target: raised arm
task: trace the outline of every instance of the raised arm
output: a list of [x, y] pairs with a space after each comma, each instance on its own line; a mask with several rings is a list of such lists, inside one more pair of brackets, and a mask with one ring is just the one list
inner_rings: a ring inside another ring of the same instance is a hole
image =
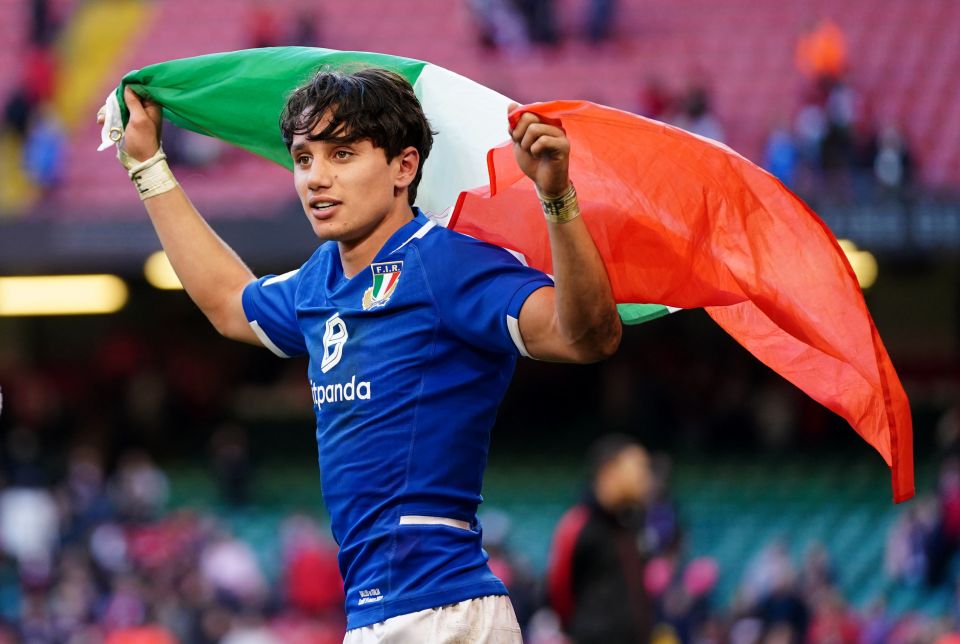
[[[256, 277], [225, 242], [214, 232], [192, 204], [181, 187], [176, 184], [163, 161], [161, 166], [154, 165], [150, 176], [145, 169], [139, 180], [134, 177], [148, 214], [171, 264], [188, 294], [219, 332], [226, 337], [258, 345], [262, 345], [247, 322], [242, 306], [241, 295], [244, 287]], [[154, 159], [159, 150], [162, 111], [159, 105], [142, 100], [127, 86], [123, 96], [131, 116], [122, 137], [121, 150], [127, 155], [125, 166]]]
[[[533, 180], [544, 205], [551, 247], [555, 288], [545, 287], [534, 292], [526, 301], [520, 313], [519, 326], [527, 350], [533, 357], [544, 360], [581, 363], [592, 362], [611, 356], [618, 348], [621, 336], [621, 326], [607, 274], [600, 255], [579, 212], [568, 172], [570, 145], [565, 133], [560, 127], [541, 122], [536, 115], [528, 112], [522, 115], [511, 132], [517, 162], [526, 175]], [[513, 111], [519, 106], [513, 103], [508, 110]]]

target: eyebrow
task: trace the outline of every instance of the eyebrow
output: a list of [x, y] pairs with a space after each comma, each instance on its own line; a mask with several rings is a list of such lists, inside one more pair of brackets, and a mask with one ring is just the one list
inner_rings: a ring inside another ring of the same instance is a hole
[[308, 146], [303, 142], [298, 142], [292, 146], [290, 150], [291, 154], [294, 154], [301, 151], [305, 150]]

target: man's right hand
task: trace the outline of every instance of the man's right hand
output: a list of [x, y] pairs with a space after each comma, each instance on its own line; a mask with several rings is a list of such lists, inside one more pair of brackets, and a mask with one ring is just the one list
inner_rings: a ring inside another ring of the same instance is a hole
[[[124, 90], [124, 98], [129, 114], [129, 119], [120, 142], [120, 147], [133, 159], [138, 162], [146, 161], [156, 153], [160, 145], [160, 136], [162, 121], [162, 108], [156, 103], [141, 98], [127, 85]], [[99, 124], [103, 124], [105, 118], [101, 112], [97, 120]]]
[[158, 104], [148, 100], [141, 99], [128, 85], [124, 91], [124, 99], [129, 112], [129, 120], [121, 140], [121, 146], [131, 158], [141, 162], [153, 156], [159, 148], [162, 119], [162, 109]]

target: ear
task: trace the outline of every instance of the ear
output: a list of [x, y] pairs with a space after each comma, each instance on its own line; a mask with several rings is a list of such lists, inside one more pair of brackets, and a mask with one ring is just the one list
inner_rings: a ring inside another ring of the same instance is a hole
[[397, 172], [395, 178], [395, 189], [402, 190], [407, 188], [413, 181], [416, 176], [420, 163], [420, 158], [419, 153], [416, 148], [412, 146], [408, 146], [401, 151], [394, 160], [397, 165]]

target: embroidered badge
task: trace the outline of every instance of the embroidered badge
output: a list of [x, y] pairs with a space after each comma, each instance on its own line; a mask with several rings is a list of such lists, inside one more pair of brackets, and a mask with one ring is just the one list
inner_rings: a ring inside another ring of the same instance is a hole
[[374, 263], [370, 266], [373, 279], [373, 285], [365, 291], [362, 301], [363, 310], [368, 310], [384, 306], [389, 300], [395, 291], [400, 277], [403, 265], [402, 261]]

